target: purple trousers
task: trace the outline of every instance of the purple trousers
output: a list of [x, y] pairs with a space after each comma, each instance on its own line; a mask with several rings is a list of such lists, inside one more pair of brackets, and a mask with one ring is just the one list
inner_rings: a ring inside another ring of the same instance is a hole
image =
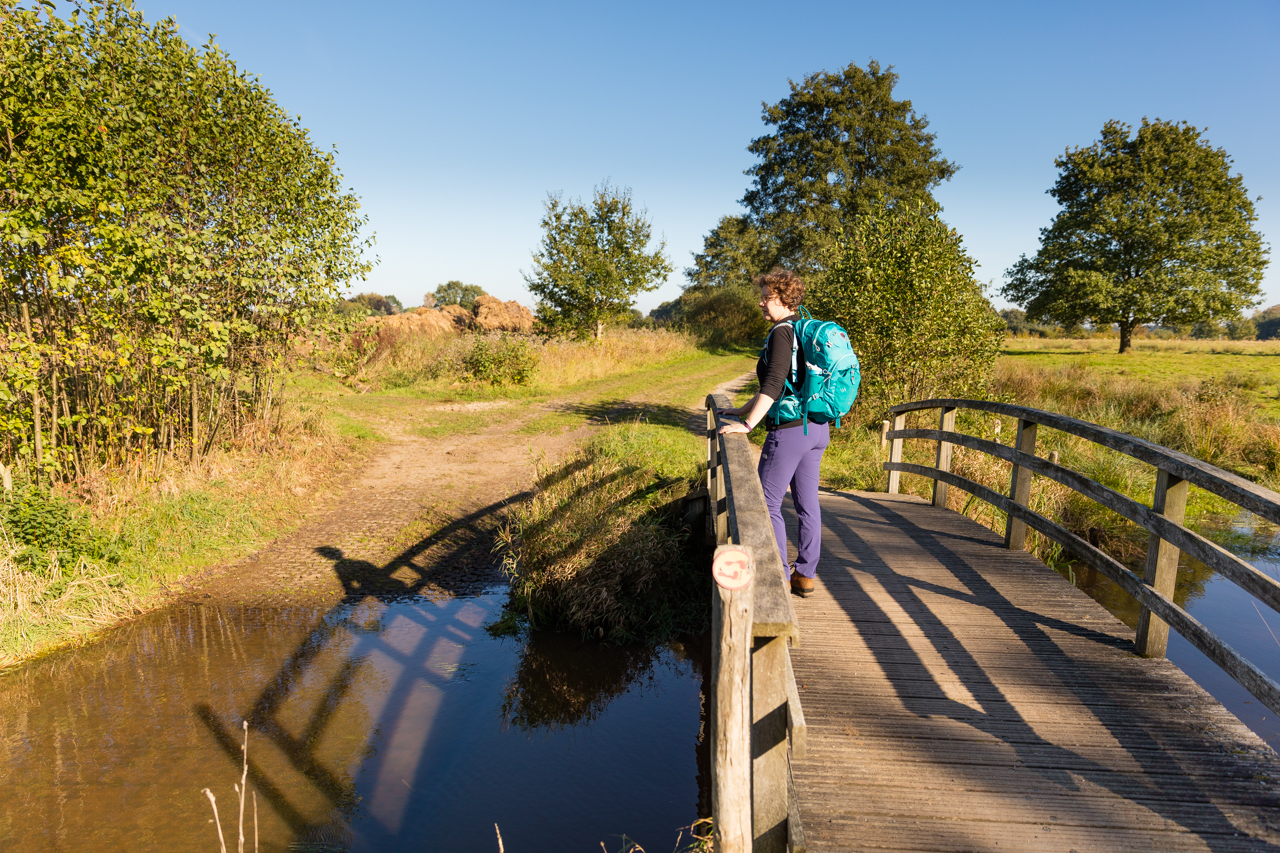
[[758, 470], [783, 565], [788, 566], [787, 535], [781, 511], [782, 502], [789, 486], [799, 523], [799, 535], [796, 569], [799, 574], [812, 579], [815, 575], [821, 546], [821, 523], [819, 503], [819, 470], [821, 458], [830, 441], [829, 425], [809, 423], [807, 437], [802, 426], [775, 430], [767, 435], [759, 462]]

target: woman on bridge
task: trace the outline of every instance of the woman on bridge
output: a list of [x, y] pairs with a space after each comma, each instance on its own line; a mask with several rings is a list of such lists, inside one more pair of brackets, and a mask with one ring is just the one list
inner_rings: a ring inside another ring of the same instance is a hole
[[821, 525], [818, 488], [820, 460], [830, 441], [829, 424], [809, 422], [806, 435], [803, 419], [777, 422], [777, 403], [806, 376], [807, 366], [803, 350], [796, 343], [793, 322], [800, 319], [795, 312], [804, 299], [805, 285], [795, 273], [778, 267], [754, 280], [761, 290], [760, 307], [765, 319], [773, 323], [757, 365], [760, 391], [742, 407], [720, 410], [719, 414], [739, 417], [742, 421], [721, 426], [722, 434], [747, 433], [763, 422], [767, 431], [758, 469], [783, 565], [788, 566], [787, 535], [780, 507], [789, 486], [799, 521], [798, 557], [789, 569], [792, 593], [805, 597], [812, 594], [821, 544]]

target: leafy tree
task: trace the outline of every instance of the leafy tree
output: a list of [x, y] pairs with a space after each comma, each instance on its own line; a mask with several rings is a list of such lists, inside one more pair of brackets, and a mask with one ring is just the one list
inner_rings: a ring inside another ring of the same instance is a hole
[[960, 235], [939, 218], [937, 205], [924, 200], [901, 202], [882, 200], [879, 207], [863, 212], [845, 239], [842, 235], [831, 266], [805, 301], [816, 316], [837, 321], [848, 330], [863, 373], [858, 405], [867, 421], [878, 421], [888, 407], [901, 402], [936, 397], [982, 397], [1006, 330], [1005, 321], [995, 312], [972, 273], [974, 263], [963, 248]]
[[467, 284], [457, 280], [451, 280], [438, 286], [432, 295], [435, 305], [441, 306], [452, 305], [458, 305], [469, 311], [473, 311], [475, 302], [478, 297], [487, 295], [479, 285]]
[[1034, 258], [1023, 257], [1006, 272], [1005, 297], [1025, 307], [1032, 318], [1049, 318], [1068, 326], [1086, 322], [1101, 326], [1119, 324], [1121, 353], [1129, 351], [1134, 327], [1155, 321], [1170, 326], [1215, 322], [1235, 318], [1257, 298], [1268, 251], [1253, 225], [1257, 218], [1240, 175], [1230, 174], [1231, 161], [1225, 150], [1212, 148], [1190, 124], [1144, 120], [1134, 136], [1129, 126], [1112, 120], [1103, 127], [1101, 140], [1086, 148], [1069, 149], [1054, 162], [1061, 172], [1050, 193], [1062, 207], [1050, 226], [1041, 230], [1041, 247]]
[[1252, 319], [1256, 326], [1256, 335], [1258, 340], [1267, 340], [1280, 338], [1280, 305], [1275, 305], [1255, 313]]
[[383, 297], [392, 309], [393, 309], [391, 313], [396, 314], [403, 313], [404, 309], [403, 305], [397, 297], [391, 294], [387, 294]]
[[758, 227], [748, 216], [724, 216], [705, 239], [703, 252], [694, 254], [694, 266], [684, 269], [690, 287], [703, 287], [750, 286], [754, 278], [771, 267], [777, 255], [776, 241]]
[[173, 19], [148, 25], [128, 0], [77, 2], [68, 19], [6, 0], [0, 0], [0, 362], [0, 456], [64, 476], [141, 451], [188, 449], [197, 454], [225, 429], [264, 417], [278, 397], [281, 364], [297, 336], [336, 305], [340, 286], [367, 273], [358, 200], [344, 188], [333, 153], [317, 149], [298, 118], [281, 110], [264, 85], [211, 42], [199, 50], [184, 42]]
[[399, 301], [394, 298], [371, 292], [367, 292], [346, 300], [353, 305], [363, 307], [370, 315], [379, 316], [388, 316], [401, 313], [402, 309], [398, 310]]
[[637, 293], [656, 289], [673, 270], [663, 253], [665, 242], [660, 240], [655, 251], [648, 251], [652, 230], [643, 210], [635, 209], [629, 189], [614, 189], [606, 183], [596, 188], [590, 208], [579, 199], [565, 203], [557, 193], [548, 196], [541, 225], [544, 232], [540, 250], [533, 254], [533, 274], [523, 274], [531, 292], [539, 298], [537, 317], [542, 327], [553, 333], [593, 334], [598, 341], [603, 335], [604, 323], [627, 316]]
[[791, 94], [774, 105], [764, 104], [762, 119], [776, 130], [751, 142], [747, 149], [760, 159], [747, 173], [754, 182], [742, 200], [754, 225], [767, 236], [774, 255], [756, 271], [781, 263], [806, 273], [818, 270], [840, 227], [849, 228], [859, 213], [876, 208], [879, 196], [892, 200], [925, 196], [959, 168], [941, 157], [925, 116], [916, 113], [910, 100], [898, 100], [892, 95], [899, 76], [872, 59], [865, 70], [855, 63], [836, 73], [821, 72], [808, 75], [801, 84], [790, 83]]

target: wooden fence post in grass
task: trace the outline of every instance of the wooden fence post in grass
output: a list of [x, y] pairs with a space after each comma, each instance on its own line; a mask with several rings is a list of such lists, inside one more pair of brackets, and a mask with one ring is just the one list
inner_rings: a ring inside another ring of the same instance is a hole
[[[898, 463], [902, 462], [903, 439], [899, 437], [891, 438], [889, 462]], [[889, 474], [888, 486], [887, 490], [889, 494], [899, 494], [901, 471], [891, 470]], [[893, 430], [900, 430], [904, 428], [906, 415], [902, 413], [894, 416], [892, 426]]]
[[[1179, 549], [1153, 531], [1149, 535], [1148, 548], [1143, 580], [1148, 586], [1173, 601], [1176, 584]], [[1152, 510], [1176, 524], [1181, 524], [1184, 520], [1188, 491], [1188, 482], [1163, 470], [1158, 470]], [[1169, 630], [1168, 624], [1145, 607], [1141, 607], [1136, 635], [1136, 648], [1139, 655], [1156, 658], [1165, 657]]]
[[[936, 463], [937, 470], [947, 472], [951, 471], [953, 445], [948, 442], [939, 440], [937, 448]], [[951, 433], [955, 428], [956, 411], [954, 407], [942, 407], [941, 412], [939, 430]], [[948, 484], [935, 478], [932, 503], [936, 507], [946, 507]]]
[[[1029, 502], [1032, 473], [1030, 469], [1014, 464], [1012, 469], [1010, 493], [1010, 500], [1023, 506], [1027, 506]], [[1034, 456], [1036, 444], [1037, 423], [1019, 419], [1014, 444], [1015, 449]], [[1025, 543], [1026, 523], [1010, 514], [1007, 518], [1005, 540], [1006, 547], [1011, 550], [1022, 550]]]
[[712, 688], [714, 692], [712, 727], [712, 806], [715, 849], [719, 853], [748, 853], [752, 846], [751, 663], [754, 564], [751, 549], [738, 545], [721, 545], [716, 549], [712, 572], [715, 583], [712, 604]]

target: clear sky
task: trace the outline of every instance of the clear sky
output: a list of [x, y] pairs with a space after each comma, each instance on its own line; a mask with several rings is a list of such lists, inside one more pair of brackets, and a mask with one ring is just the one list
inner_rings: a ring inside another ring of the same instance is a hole
[[[1280, 232], [1280, 2], [1260, 2], [757, 3], [332, 2], [328, 0], [137, 0], [149, 21], [172, 15], [189, 42], [200, 44], [211, 31], [242, 68], [258, 74], [286, 110], [299, 114], [320, 146], [336, 145], [345, 179], [361, 198], [381, 261], [361, 289], [395, 294], [409, 307], [446, 279], [474, 283], [503, 298], [532, 302], [520, 276], [539, 240], [541, 208], [549, 191], [585, 197], [604, 179], [629, 188], [663, 238], [677, 272], [660, 290], [641, 296], [637, 306], [646, 311], [679, 293], [682, 271], [720, 216], [740, 212], [750, 140], [762, 134], [761, 101], [776, 102], [788, 93], [788, 80], [874, 58], [901, 74], [896, 94], [928, 117], [942, 153], [962, 170], [937, 192], [946, 220], [960, 231], [984, 281], [1001, 282], [1004, 270], [1022, 253], [1032, 254], [1057, 205], [1045, 193], [1057, 176], [1052, 160], [1067, 148], [1091, 144], [1109, 118], [1137, 124], [1144, 116], [1190, 122], [1231, 155], [1258, 207], [1260, 230], [1271, 244]], [[1275, 258], [1264, 283], [1264, 305], [1280, 303], [1280, 258]]]

